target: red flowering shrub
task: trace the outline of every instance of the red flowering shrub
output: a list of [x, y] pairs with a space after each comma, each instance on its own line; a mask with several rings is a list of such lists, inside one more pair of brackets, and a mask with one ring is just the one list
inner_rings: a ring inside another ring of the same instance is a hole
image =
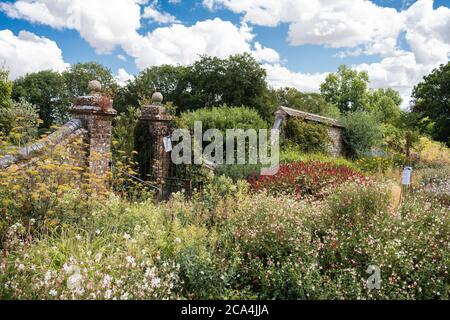
[[371, 180], [359, 172], [347, 167], [343, 165], [337, 165], [332, 163], [310, 162], [295, 162], [284, 165], [281, 165], [278, 173], [273, 176], [250, 177], [249, 182], [254, 190], [266, 190], [274, 194], [278, 194], [282, 193], [293, 194], [300, 198], [310, 197], [321, 198], [331, 193], [342, 185], [351, 182], [366, 184]]

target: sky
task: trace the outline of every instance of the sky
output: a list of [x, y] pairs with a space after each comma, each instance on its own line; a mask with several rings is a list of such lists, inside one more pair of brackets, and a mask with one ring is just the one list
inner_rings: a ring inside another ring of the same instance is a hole
[[317, 92], [326, 76], [344, 64], [369, 74], [372, 88], [395, 88], [403, 96], [405, 107], [409, 103], [412, 89], [426, 75], [441, 64], [450, 60], [450, 0], [196, 0], [9, 0], [0, 2], [0, 65], [8, 69], [12, 79], [41, 70], [63, 71], [73, 63], [95, 61], [109, 67], [121, 85], [146, 68], [163, 64], [186, 65], [193, 63], [201, 54], [225, 58], [231, 54], [250, 52], [267, 71], [267, 81], [274, 88], [290, 86], [306, 92]]

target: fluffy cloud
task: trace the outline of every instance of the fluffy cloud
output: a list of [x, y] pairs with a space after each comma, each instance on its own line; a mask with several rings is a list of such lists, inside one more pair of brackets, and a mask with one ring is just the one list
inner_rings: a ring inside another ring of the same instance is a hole
[[134, 78], [134, 76], [128, 73], [125, 69], [121, 68], [118, 70], [118, 74], [115, 77], [117, 83], [122, 87], [126, 85], [127, 81], [133, 80]]
[[69, 66], [63, 60], [62, 54], [60, 49], [55, 42], [43, 37], [39, 37], [32, 33], [24, 31], [19, 32], [17, 36], [13, 34], [10, 30], [2, 30], [0, 33], [0, 65], [5, 64], [5, 67], [9, 70], [11, 79], [15, 79], [28, 73], [44, 70], [49, 70], [62, 71]]
[[236, 26], [230, 22], [219, 19], [200, 21], [191, 26], [175, 24], [165, 27], [160, 27], [145, 35], [139, 33], [141, 17], [151, 19], [163, 23], [175, 23], [174, 17], [158, 11], [156, 1], [145, 7], [141, 16], [142, 5], [148, 5], [148, 0], [109, 0], [107, 6], [103, 0], [61, 0], [57, 1], [45, 0], [19, 0], [13, 3], [0, 3], [0, 9], [9, 16], [47, 25], [57, 28], [75, 29], [99, 53], [108, 53], [118, 46], [122, 47], [127, 54], [135, 59], [136, 65], [141, 69], [151, 66], [167, 63], [174, 64], [188, 64], [193, 62], [201, 55], [210, 55], [220, 57], [226, 57], [231, 54], [250, 52], [258, 59], [262, 61], [276, 62], [279, 58], [278, 53], [257, 43], [253, 48], [252, 41], [254, 36], [251, 30], [245, 23], [240, 26]]
[[[367, 0], [337, 0], [333, 1], [325, 0], [252, 0], [248, 1], [232, 0], [205, 0], [204, 5], [211, 9], [217, 6], [222, 6], [235, 12], [244, 14], [244, 21], [263, 26], [276, 26], [281, 23], [289, 23], [288, 41], [293, 45], [314, 44], [336, 48], [345, 47], [354, 47], [360, 45], [367, 46], [372, 52], [385, 54], [394, 50], [396, 46], [396, 39], [403, 25], [403, 18], [395, 9], [378, 6]], [[384, 46], [373, 46], [382, 42]]]
[[293, 72], [286, 68], [278, 64], [265, 64], [262, 66], [266, 69], [267, 75], [267, 80], [271, 86], [275, 88], [292, 87], [296, 88], [301, 91], [310, 92], [318, 92], [321, 84], [325, 79], [328, 73], [323, 73], [311, 74], [307, 73]]
[[176, 24], [166, 27], [157, 28], [145, 36], [140, 36], [137, 40], [124, 45], [123, 47], [130, 56], [134, 57], [138, 68], [143, 69], [149, 66], [165, 64], [180, 64], [184, 65], [192, 63], [198, 59], [199, 55], [209, 55], [224, 58], [230, 55], [245, 52], [250, 52], [259, 60], [274, 62], [279, 59], [279, 55], [272, 49], [266, 48], [256, 42], [254, 50], [251, 43], [254, 36], [249, 28], [245, 23], [238, 27], [228, 21], [224, 21], [219, 18], [211, 20], [200, 21], [191, 26]]
[[102, 0], [61, 0], [57, 1], [49, 0], [19, 0], [13, 3], [0, 3], [0, 9], [10, 17], [24, 19], [36, 23], [48, 25], [54, 28], [62, 29], [64, 28], [77, 30], [84, 39], [99, 53], [107, 53], [112, 51], [116, 46], [127, 42], [136, 37], [136, 30], [140, 29], [141, 5], [147, 3], [147, 0], [108, 0], [107, 4]]
[[163, 24], [167, 24], [176, 23], [180, 22], [176, 19], [176, 17], [168, 13], [159, 11], [158, 8], [158, 1], [153, 1], [151, 5], [146, 7], [145, 6], [144, 12], [142, 16], [143, 18], [150, 19], [158, 23]]

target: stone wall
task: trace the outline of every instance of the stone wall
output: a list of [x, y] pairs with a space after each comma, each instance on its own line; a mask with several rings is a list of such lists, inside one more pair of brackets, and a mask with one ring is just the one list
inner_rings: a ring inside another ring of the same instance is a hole
[[[331, 140], [331, 144], [329, 148], [329, 153], [334, 157], [342, 156], [345, 152], [343, 137], [343, 133], [344, 127], [338, 120], [302, 111], [281, 106], [275, 113], [276, 119], [283, 119], [284, 124], [288, 117], [300, 118], [308, 121], [322, 124], [326, 126], [328, 134]], [[281, 125], [276, 121], [274, 126], [280, 127]]]
[[338, 157], [344, 154], [344, 144], [342, 134], [343, 129], [339, 127], [329, 127], [328, 126], [327, 131], [332, 143], [331, 144], [329, 148], [329, 153], [334, 157]]

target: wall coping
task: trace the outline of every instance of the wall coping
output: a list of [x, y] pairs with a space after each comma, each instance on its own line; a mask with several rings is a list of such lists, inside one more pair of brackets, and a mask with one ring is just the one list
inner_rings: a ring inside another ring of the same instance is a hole
[[345, 126], [343, 125], [336, 119], [331, 118], [322, 116], [315, 114], [302, 111], [282, 106], [275, 112], [275, 115], [279, 115], [284, 116], [288, 115], [289, 116], [300, 118], [311, 121], [324, 124], [333, 127], [341, 128], [345, 128]]
[[43, 152], [46, 148], [57, 145], [61, 143], [68, 137], [74, 133], [78, 130], [82, 128], [82, 124], [81, 120], [77, 119], [72, 119], [65, 124], [60, 128], [48, 136], [37, 141], [27, 146], [23, 147], [19, 149], [13, 154], [6, 155], [0, 158], [0, 168], [4, 169], [22, 160], [26, 160]]

